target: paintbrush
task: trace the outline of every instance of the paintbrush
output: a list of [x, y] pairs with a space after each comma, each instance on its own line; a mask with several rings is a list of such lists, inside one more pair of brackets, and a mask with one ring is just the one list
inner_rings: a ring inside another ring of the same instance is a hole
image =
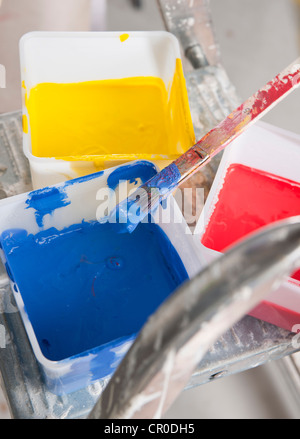
[[117, 205], [110, 217], [111, 222], [116, 222], [122, 226], [117, 229], [121, 232], [132, 232], [137, 226], [149, 213], [153, 213], [160, 203], [181, 184], [189, 178], [197, 171], [204, 166], [246, 129], [263, 116], [300, 84], [300, 57], [248, 99], [185, 153], [136, 190], [128, 198]]

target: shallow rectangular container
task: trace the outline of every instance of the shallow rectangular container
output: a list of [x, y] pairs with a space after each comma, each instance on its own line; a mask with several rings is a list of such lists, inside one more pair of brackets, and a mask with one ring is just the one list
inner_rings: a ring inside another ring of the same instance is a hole
[[176, 105], [176, 112], [180, 111], [185, 117], [178, 117], [173, 114], [191, 139], [188, 145], [181, 145], [179, 139], [172, 153], [166, 156], [153, 151], [143, 155], [138, 150], [133, 154], [128, 154], [125, 149], [123, 154], [117, 154], [112, 150], [101, 159], [101, 155], [97, 155], [97, 161], [92, 158], [72, 161], [50, 157], [40, 157], [33, 155], [32, 151], [30, 119], [26, 105], [26, 101], [32, 88], [43, 83], [53, 83], [66, 84], [101, 80], [151, 76], [162, 79], [168, 91], [173, 80], [176, 69], [177, 60], [181, 60], [180, 48], [177, 39], [170, 33], [163, 31], [153, 31], [149, 32], [128, 32], [126, 41], [122, 41], [123, 32], [34, 32], [24, 35], [20, 42], [20, 55], [23, 101], [23, 146], [24, 152], [29, 161], [34, 189], [57, 183], [92, 173], [133, 160], [149, 160], [155, 162], [159, 168], [163, 168], [191, 146], [194, 141], [194, 132], [188, 103], [187, 92], [184, 80], [180, 84], [179, 97], [180, 105]]
[[[197, 226], [197, 231], [200, 235], [200, 240], [202, 247], [202, 255], [208, 264], [222, 253], [211, 249], [207, 243], [205, 247], [202, 242], [208, 225], [213, 224], [211, 218], [214, 211], [221, 197], [220, 192], [223, 187], [228, 169], [232, 165], [242, 165], [283, 179], [300, 183], [299, 165], [300, 161], [300, 136], [265, 123], [259, 122], [249, 129], [226, 148], [213, 184]], [[291, 277], [287, 277], [276, 291], [272, 292], [253, 310], [249, 314], [255, 317], [283, 328], [295, 332], [296, 325], [300, 323], [300, 281]], [[226, 223], [229, 219], [229, 215], [224, 221], [224, 233], [226, 233]], [[235, 195], [233, 189], [232, 194], [233, 200]], [[300, 213], [300, 199], [299, 201], [299, 215]], [[251, 215], [251, 211], [245, 212]]]
[[[96, 221], [99, 214], [98, 210], [100, 201], [99, 190], [106, 188], [114, 175], [127, 184], [129, 190], [146, 181], [158, 171], [152, 162], [136, 161], [119, 167], [110, 169], [29, 193], [19, 195], [0, 201], [0, 229], [1, 257], [10, 277], [13, 292], [25, 326], [32, 348], [43, 372], [47, 386], [55, 394], [69, 393], [84, 387], [100, 379], [104, 379], [111, 376], [136, 337], [136, 333], [115, 339], [104, 344], [56, 361], [49, 359], [45, 353], [50, 345], [48, 339], [42, 341], [43, 351], [33, 326], [30, 311], [28, 314], [22, 295], [22, 287], [19, 287], [17, 280], [19, 272], [25, 269], [22, 264], [13, 266], [8, 264], [10, 250], [4, 244], [5, 237], [9, 232], [9, 240], [14, 239], [20, 231], [25, 234], [26, 240], [37, 239], [37, 234], [46, 230], [49, 241], [58, 231], [74, 226]], [[156, 212], [155, 221], [159, 228], [168, 238], [180, 259], [188, 276], [192, 277], [200, 270], [202, 265], [199, 242], [197, 237], [187, 233], [188, 227], [172, 195], [167, 206], [162, 207]], [[49, 297], [41, 296], [40, 291], [31, 291], [30, 301], [38, 302], [38, 317], [40, 324], [44, 325], [49, 313], [57, 312], [47, 305]], [[57, 261], [57, 272], [50, 276], [48, 281], [52, 286], [52, 291], [58, 281], [55, 276], [58, 276], [60, 262]], [[163, 220], [162, 211], [165, 210], [169, 209], [171, 220], [170, 224]], [[120, 199], [124, 199], [127, 195], [121, 187], [114, 184], [114, 189], [120, 193]], [[126, 293], [112, 290], [111, 293], [120, 296], [120, 300], [126, 300]], [[95, 292], [87, 287], [89, 300], [94, 301]], [[101, 309], [94, 325], [97, 329], [101, 324]], [[47, 330], [50, 334], [57, 329], [47, 323]], [[145, 270], [151, 279], [151, 267], [145, 266]], [[26, 281], [31, 289], [32, 279], [27, 276]], [[78, 306], [78, 323], [83, 310]], [[132, 319], [130, 315], [121, 316], [125, 319]], [[24, 254], [24, 258], [31, 258], [30, 254]], [[84, 259], [85, 264], [95, 263]], [[112, 315], [111, 325], [115, 324]], [[71, 255], [65, 254], [66, 260]], [[112, 270], [112, 277], [117, 275]], [[34, 198], [35, 205], [30, 204]], [[42, 258], [39, 264], [44, 264]], [[148, 301], [146, 296], [143, 300]]]

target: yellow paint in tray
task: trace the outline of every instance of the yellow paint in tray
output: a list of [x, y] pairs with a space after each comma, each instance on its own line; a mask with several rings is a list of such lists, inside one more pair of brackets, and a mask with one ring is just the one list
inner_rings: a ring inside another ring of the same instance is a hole
[[160, 160], [173, 160], [188, 149], [195, 141], [181, 61], [177, 59], [176, 69], [172, 83], [167, 88], [161, 78], [149, 76], [91, 81], [76, 83], [41, 83], [32, 88], [26, 98], [26, 106], [28, 111], [33, 155], [39, 157], [51, 157], [71, 161], [93, 161], [97, 170], [103, 168], [105, 163], [116, 160], [125, 161], [137, 159]]

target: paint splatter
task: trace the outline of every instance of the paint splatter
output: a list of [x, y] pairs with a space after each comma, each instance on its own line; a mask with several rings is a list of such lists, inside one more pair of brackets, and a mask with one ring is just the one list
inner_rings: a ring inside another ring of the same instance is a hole
[[27, 209], [31, 208], [35, 210], [35, 215], [37, 223], [39, 227], [44, 227], [44, 217], [47, 215], [52, 215], [55, 210], [66, 206], [71, 203], [69, 199], [66, 191], [67, 187], [78, 184], [101, 177], [104, 173], [104, 170], [96, 173], [88, 175], [71, 180], [66, 181], [63, 185], [52, 187], [48, 187], [34, 191], [30, 192], [26, 201]]
[[122, 43], [129, 39], [129, 34], [125, 33], [121, 35], [120, 36], [120, 40]]
[[44, 217], [47, 215], [51, 215], [57, 209], [61, 208], [70, 204], [70, 201], [63, 187], [46, 187], [46, 188], [30, 192], [26, 201], [27, 209], [31, 208], [35, 210], [35, 216], [37, 223], [39, 227], [44, 227]]

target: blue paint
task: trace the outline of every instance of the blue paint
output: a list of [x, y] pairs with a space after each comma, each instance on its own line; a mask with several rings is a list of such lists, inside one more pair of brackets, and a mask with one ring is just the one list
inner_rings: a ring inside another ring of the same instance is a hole
[[[138, 181], [146, 182], [152, 179], [157, 173], [157, 168], [153, 163], [145, 161], [139, 161], [124, 165], [119, 167], [109, 175], [107, 182], [108, 188], [115, 190], [121, 180], [127, 180], [131, 183], [138, 184]], [[110, 217], [110, 222], [115, 233], [119, 233], [132, 232], [136, 227], [140, 221], [138, 218], [137, 220], [131, 215], [130, 217], [130, 212], [136, 203], [136, 195], [140, 189], [138, 188], [131, 197], [129, 197], [122, 202], [118, 204], [111, 214]], [[140, 216], [140, 212], [137, 209], [136, 214]]]
[[104, 174], [104, 171], [100, 171], [98, 172], [80, 177], [70, 180], [66, 181], [64, 184], [64, 188], [65, 188], [72, 185], [82, 183], [88, 181], [93, 180], [100, 177]]
[[[175, 190], [181, 178], [181, 174], [176, 164], [172, 162], [171, 164], [158, 173], [150, 177], [148, 181], [140, 186], [131, 196], [117, 205], [115, 210], [111, 214], [111, 218], [116, 218], [115, 231], [118, 233], [132, 233], [141, 222], [155, 214], [155, 212], [159, 205], [173, 190]], [[151, 201], [151, 206], [148, 206], [149, 198]], [[154, 196], [152, 196], [151, 191], [153, 191]]]
[[71, 203], [70, 202], [66, 193], [63, 187], [46, 187], [46, 188], [29, 193], [28, 199], [26, 200], [27, 208], [31, 208], [35, 210], [35, 215], [37, 223], [39, 227], [43, 227], [44, 223], [44, 217], [49, 214], [51, 215], [55, 209], [61, 208]]
[[[135, 162], [125, 165], [119, 167], [115, 170], [108, 176], [107, 183], [108, 187], [114, 190], [119, 184], [120, 180], [127, 180], [131, 183], [137, 183], [138, 179], [136, 176], [143, 179], [143, 181], [147, 181], [151, 179], [157, 172], [155, 165], [153, 163], [145, 161], [138, 161], [140, 162]], [[134, 170], [135, 175], [132, 174]]]
[[[147, 319], [157, 308], [188, 276], [182, 261], [171, 243], [160, 227], [155, 224], [140, 224], [132, 234], [116, 234], [109, 225], [83, 221], [60, 231], [53, 228], [29, 236], [25, 230], [9, 230], [3, 233], [0, 238], [11, 275], [18, 287], [41, 349], [45, 357], [51, 360], [59, 361], [116, 341], [122, 338], [130, 337], [141, 329]], [[65, 202], [54, 190], [53, 195], [59, 206]], [[47, 205], [39, 205], [42, 211], [48, 212]], [[35, 203], [40, 203], [40, 198], [36, 198]]]
[[144, 184], [145, 187], [154, 188], [158, 189], [162, 197], [170, 193], [176, 188], [178, 183], [181, 178], [181, 174], [176, 164], [172, 162], [171, 164], [158, 173], [149, 181]]
[[84, 182], [98, 178], [104, 174], [102, 170], [101, 172], [96, 173], [77, 178], [77, 179], [70, 180], [61, 185], [56, 186], [48, 187], [30, 192], [26, 201], [27, 209], [31, 208], [35, 210], [35, 215], [38, 226], [42, 228], [44, 225], [44, 218], [47, 214], [52, 215], [55, 210], [66, 206], [70, 204], [70, 201], [66, 192], [66, 188], [75, 184], [79, 184]]
[[[137, 195], [140, 191], [140, 187], [134, 194], [123, 201], [119, 203], [110, 215], [110, 219], [111, 227], [114, 232], [118, 234], [131, 233], [135, 230], [139, 223], [144, 219], [146, 215], [142, 216], [139, 206]], [[150, 214], [146, 217], [146, 222], [150, 223], [153, 222]]]
[[[55, 228], [45, 230], [45, 215], [52, 215], [55, 211], [69, 205], [72, 198], [68, 187], [98, 178], [103, 172], [75, 179], [53, 187], [31, 192], [26, 201], [26, 208], [33, 211], [41, 232], [30, 236], [24, 228], [20, 217], [19, 228], [4, 231], [0, 237], [0, 245], [3, 249], [3, 258], [17, 297], [21, 296], [24, 302], [24, 310], [33, 326], [40, 348], [46, 358], [59, 361], [50, 367], [41, 360], [41, 369], [44, 373], [45, 383], [50, 391], [59, 395], [75, 391], [99, 379], [112, 375], [147, 318], [188, 276], [180, 258], [167, 237], [156, 224], [140, 224], [132, 234], [117, 235], [115, 225], [83, 222], [59, 231]], [[155, 175], [156, 169], [151, 162], [133, 162], [108, 172], [108, 186], [115, 190], [121, 179], [137, 185], [145, 183]], [[82, 209], [84, 219], [84, 198]], [[38, 359], [40, 354], [34, 349]], [[96, 182], [91, 186], [95, 188]]]

